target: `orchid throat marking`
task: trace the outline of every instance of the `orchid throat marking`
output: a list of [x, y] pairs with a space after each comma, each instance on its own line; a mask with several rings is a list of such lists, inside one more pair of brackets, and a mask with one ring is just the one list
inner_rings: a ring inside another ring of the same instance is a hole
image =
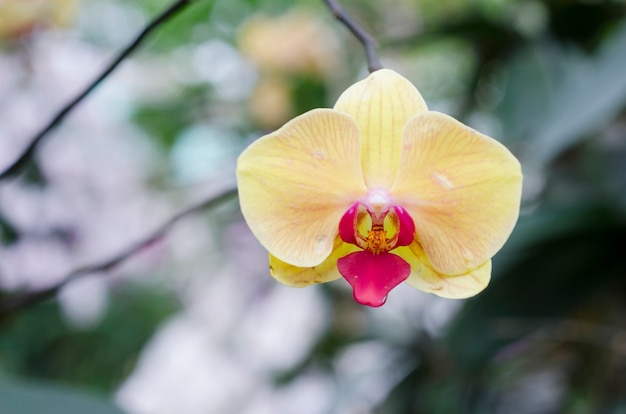
[[414, 240], [415, 227], [412, 219], [403, 207], [397, 205], [393, 205], [390, 197], [385, 191], [377, 190], [371, 190], [363, 201], [354, 203], [341, 219], [339, 227], [339, 233], [343, 241], [358, 246], [362, 249], [375, 255], [388, 252], [400, 246], [407, 246]]

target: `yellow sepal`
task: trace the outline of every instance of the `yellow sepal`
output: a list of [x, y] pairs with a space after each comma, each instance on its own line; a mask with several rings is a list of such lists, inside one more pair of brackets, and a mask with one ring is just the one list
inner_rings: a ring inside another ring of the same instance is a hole
[[389, 188], [394, 180], [400, 159], [402, 131], [408, 119], [414, 115], [427, 110], [427, 106], [417, 89], [406, 79], [392, 70], [384, 69], [374, 72], [365, 79], [354, 84], [341, 95], [335, 105], [335, 109], [352, 115], [356, 120], [361, 131], [362, 153], [362, 164], [365, 181], [370, 188]]

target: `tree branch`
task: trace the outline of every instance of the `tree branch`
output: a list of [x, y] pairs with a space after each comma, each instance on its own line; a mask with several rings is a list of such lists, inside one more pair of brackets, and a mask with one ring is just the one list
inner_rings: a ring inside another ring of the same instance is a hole
[[[0, 318], [53, 297], [65, 286], [75, 280], [90, 274], [110, 270], [145, 247], [158, 240], [175, 224], [181, 219], [200, 210], [213, 207], [233, 197], [237, 192], [235, 188], [203, 201], [184, 210], [172, 217], [144, 239], [130, 246], [116, 255], [100, 262], [78, 268], [69, 273], [59, 282], [49, 287], [35, 291], [15, 294], [0, 301]], [[20, 171], [32, 158], [37, 147], [50, 131], [60, 124], [69, 113], [103, 81], [115, 70], [117, 66], [133, 52], [153, 30], [171, 18], [195, 0], [178, 0], [149, 23], [129, 45], [121, 51], [118, 55], [92, 83], [61, 110], [57, 114], [39, 133], [34, 136], [16, 160], [0, 173], [0, 180], [6, 179]], [[344, 24], [364, 47], [369, 72], [373, 72], [382, 68], [376, 49], [376, 42], [374, 38], [348, 15], [336, 0], [323, 0], [337, 20]]]
[[107, 271], [112, 269], [139, 251], [155, 242], [159, 239], [173, 226], [180, 220], [187, 216], [206, 209], [215, 207], [220, 204], [233, 198], [237, 193], [237, 189], [231, 189], [193, 205], [183, 210], [169, 219], [150, 234], [142, 240], [131, 245], [114, 256], [96, 263], [80, 267], [69, 273], [57, 283], [49, 287], [39, 290], [21, 293], [17, 293], [8, 297], [0, 302], [0, 320], [5, 316], [37, 303], [44, 301], [55, 296], [64, 286], [77, 279], [93, 273]]
[[45, 127], [30, 140], [28, 144], [17, 158], [7, 167], [0, 174], [0, 180], [6, 179], [20, 171], [32, 158], [36, 149], [43, 139], [51, 131], [62, 122], [65, 117], [88, 95], [105, 79], [115, 70], [117, 66], [133, 52], [153, 30], [174, 16], [195, 0], [178, 0], [150, 22], [130, 44], [118, 54], [118, 55], [92, 83], [61, 110], [57, 114]]
[[336, 0], [323, 0], [337, 20], [344, 24], [362, 45], [365, 51], [369, 73], [382, 69], [383, 67], [379, 59], [376, 48], [377, 44], [376, 40], [346, 12]]

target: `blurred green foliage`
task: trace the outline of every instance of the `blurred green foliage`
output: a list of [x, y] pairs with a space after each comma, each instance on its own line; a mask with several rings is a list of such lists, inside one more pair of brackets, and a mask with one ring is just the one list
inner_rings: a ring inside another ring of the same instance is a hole
[[[343, 324], [332, 324], [303, 364], [276, 377], [277, 386], [289, 382], [313, 365], [332, 372], [331, 360], [348, 345], [371, 339], [387, 343], [399, 351], [398, 366], [411, 366], [376, 410], [381, 413], [626, 413], [626, 204], [626, 2], [613, 0], [485, 0], [409, 1], [386, 2], [347, 0], [343, 5], [381, 40], [382, 51], [407, 68], [421, 68], [432, 50], [449, 51], [449, 65], [461, 86], [448, 88], [418, 84], [430, 102], [453, 102], [455, 114], [471, 124], [487, 119], [492, 131], [523, 160], [526, 184], [523, 214], [507, 246], [495, 257], [493, 280], [485, 292], [466, 302], [447, 330], [437, 338], [420, 329], [399, 340], [374, 327], [358, 332], [346, 331]], [[104, 321], [92, 329], [77, 332], [64, 323], [55, 305], [44, 304], [0, 323], [0, 368], [4, 373], [58, 382], [108, 393], [132, 370], [136, 356], [162, 319], [177, 309], [175, 303], [159, 294], [116, 293]], [[284, 0], [199, 1], [163, 28], [142, 54], [156, 55], [217, 37], [235, 45], [238, 26], [255, 12], [276, 14], [293, 4]], [[168, 101], [139, 107], [132, 119], [168, 152], [182, 130], [205, 114], [197, 108], [220, 104], [211, 93], [192, 85]], [[336, 92], [320, 79], [290, 76], [296, 112], [330, 104]], [[529, 387], [536, 375], [548, 372], [560, 378], [556, 405], [531, 405], [535, 391]], [[346, 35], [345, 42], [351, 49], [345, 59], [345, 67], [364, 66], [358, 45]], [[342, 313], [352, 298], [326, 287], [336, 313]], [[0, 217], [0, 233], [5, 244], [19, 237], [9, 222]], [[162, 1], [146, 0], [138, 3], [151, 16], [163, 7]], [[260, 128], [251, 120], [242, 120], [241, 141]], [[327, 14], [319, 2], [301, 2]], [[417, 69], [407, 77], [421, 79]], [[393, 31], [397, 22], [404, 23], [402, 30]], [[407, 11], [400, 17], [395, 8]]]
[[68, 389], [47, 384], [15, 383], [8, 383], [0, 382], [0, 400], [2, 404], [0, 408], [0, 414], [33, 414], [37, 413], [56, 414], [122, 414], [122, 412], [112, 404], [101, 401], [93, 397], [87, 397]]
[[17, 374], [44, 380], [51, 380], [85, 389], [89, 388], [99, 392], [112, 392], [132, 370], [139, 352], [164, 318], [174, 312], [179, 307], [173, 297], [159, 290], [125, 286], [124, 290], [112, 290], [109, 310], [98, 325], [75, 329], [68, 325], [58, 307], [52, 303], [47, 303], [0, 321], [0, 371], [9, 374]]

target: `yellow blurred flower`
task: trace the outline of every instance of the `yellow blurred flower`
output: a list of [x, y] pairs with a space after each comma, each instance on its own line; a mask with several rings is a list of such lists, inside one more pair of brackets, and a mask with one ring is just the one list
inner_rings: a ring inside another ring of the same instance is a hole
[[254, 142], [239, 157], [237, 171], [241, 209], [252, 232], [270, 253], [270, 272], [276, 279], [288, 285], [301, 286], [334, 280], [343, 276], [352, 286], [355, 300], [369, 306], [381, 306], [392, 288], [405, 281], [413, 287], [445, 297], [463, 298], [475, 295], [487, 286], [491, 272], [491, 258], [503, 245], [513, 229], [519, 214], [522, 176], [519, 162], [503, 145], [444, 114], [428, 110], [420, 94], [410, 82], [393, 71], [384, 69], [353, 85], [342, 94], [333, 109], [315, 109], [293, 119], [277, 131]]
[[19, 36], [41, 27], [65, 27], [71, 22], [75, 15], [77, 6], [77, 0], [0, 0], [0, 40]]
[[306, 74], [320, 76], [328, 75], [338, 67], [339, 45], [336, 38], [332, 35], [333, 31], [327, 27], [312, 13], [297, 8], [278, 17], [257, 16], [249, 21], [242, 29], [239, 39], [239, 45], [242, 52], [263, 71], [291, 74]]
[[239, 47], [243, 55], [256, 65], [260, 71], [259, 82], [248, 104], [251, 116], [261, 127], [269, 130], [281, 125], [294, 115], [294, 104], [292, 97], [293, 86], [298, 80], [311, 79], [323, 83], [341, 73], [339, 57], [343, 55], [340, 44], [334, 34], [333, 28], [328, 26], [313, 13], [301, 8], [295, 8], [279, 16], [273, 17], [257, 15], [244, 25], [238, 38]]
[[294, 109], [291, 96], [292, 90], [289, 82], [281, 77], [277, 76], [267, 76], [260, 79], [248, 102], [249, 106], [250, 114], [254, 120], [267, 130], [273, 129], [279, 126], [293, 116]]

